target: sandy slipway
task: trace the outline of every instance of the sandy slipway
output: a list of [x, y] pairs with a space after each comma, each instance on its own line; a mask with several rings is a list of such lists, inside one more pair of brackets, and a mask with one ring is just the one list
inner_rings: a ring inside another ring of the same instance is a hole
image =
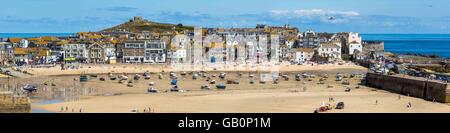
[[[182, 77], [178, 71], [178, 87], [185, 92], [170, 92], [171, 85], [168, 70], [163, 79], [158, 79], [157, 74], [153, 74], [149, 80], [141, 79], [133, 82], [133, 87], [127, 87], [126, 83], [121, 84], [116, 80], [98, 80], [106, 75], [99, 74], [96, 78], [91, 77], [88, 82], [81, 83], [75, 80], [80, 76], [59, 76], [35, 75], [30, 78], [18, 79], [14, 82], [42, 84], [47, 81], [55, 84], [55, 86], [39, 86], [45, 89], [40, 90], [33, 99], [32, 108], [42, 110], [65, 113], [78, 112], [81, 108], [83, 112], [91, 113], [100, 112], [117, 112], [121, 113], [140, 112], [148, 112], [149, 108], [155, 113], [164, 112], [177, 112], [181, 113], [190, 112], [276, 112], [298, 112], [311, 113], [324, 103], [328, 103], [345, 102], [345, 108], [341, 110], [334, 109], [326, 112], [377, 112], [381, 113], [396, 112], [404, 113], [423, 112], [450, 112], [450, 106], [442, 103], [435, 103], [416, 98], [404, 96], [380, 90], [359, 85], [361, 78], [348, 78], [350, 85], [344, 85], [339, 81], [335, 81], [335, 73], [365, 73], [367, 69], [354, 65], [329, 65], [317, 66], [290, 66], [282, 69], [291, 79], [287, 81], [282, 78], [277, 85], [269, 81], [264, 84], [259, 82], [259, 75], [252, 79], [248, 78], [248, 71], [244, 72], [244, 76], [240, 77], [238, 72], [227, 72], [226, 78], [239, 80], [240, 84], [226, 84], [227, 80], [221, 80], [218, 76], [211, 79], [216, 80], [216, 84], [209, 84], [204, 77], [200, 77], [195, 80], [189, 75]], [[138, 65], [125, 65], [128, 68], [112, 69], [119, 66], [102, 66], [86, 68], [89, 72], [104, 71], [122, 71], [142, 73], [147, 70], [161, 71], [159, 67], [154, 67]], [[296, 73], [302, 73], [303, 71], [312, 74], [328, 74], [330, 78], [324, 79], [321, 85], [319, 76], [309, 80], [296, 81], [294, 78]], [[67, 74], [55, 68], [35, 69], [29, 71], [36, 73], [43, 73], [53, 69], [56, 74]], [[160, 93], [146, 93], [150, 82], [154, 82], [154, 88], [158, 89]], [[216, 89], [216, 85], [222, 83], [227, 86], [225, 90]], [[211, 90], [201, 90], [202, 85], [209, 85]], [[207, 73], [213, 75], [220, 75], [220, 70]], [[49, 99], [61, 99], [57, 102], [44, 102]], [[128, 78], [132, 79], [134, 74], [128, 74]], [[351, 88], [350, 92], [344, 91], [347, 87]], [[405, 107], [411, 102], [412, 108]], [[254, 85], [249, 82], [255, 80]], [[330, 97], [335, 100], [330, 102]], [[73, 74], [77, 73], [74, 69]]]

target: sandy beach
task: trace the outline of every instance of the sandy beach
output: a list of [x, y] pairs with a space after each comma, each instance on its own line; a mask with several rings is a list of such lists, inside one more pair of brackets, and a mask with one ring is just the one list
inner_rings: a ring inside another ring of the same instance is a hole
[[[295, 113], [311, 113], [323, 103], [335, 104], [337, 102], [345, 102], [345, 108], [340, 110], [335, 109], [326, 111], [332, 113], [366, 113], [370, 112], [383, 113], [413, 113], [450, 112], [450, 106], [446, 104], [430, 102], [422, 99], [405, 96], [360, 85], [361, 77], [343, 78], [349, 81], [351, 85], [343, 85], [341, 81], [336, 81], [335, 73], [362, 74], [366, 73], [366, 68], [350, 64], [342, 65], [333, 64], [316, 66], [304, 65], [281, 66], [279, 70], [284, 75], [290, 77], [288, 81], [281, 78], [278, 84], [273, 84], [273, 81], [268, 81], [264, 84], [259, 83], [259, 74], [264, 72], [231, 69], [212, 71], [208, 72], [209, 75], [217, 75], [221, 72], [228, 72], [224, 81], [215, 76], [210, 80], [216, 80], [216, 84], [210, 84], [202, 76], [195, 80], [188, 74], [184, 76], [180, 75], [181, 71], [177, 71], [178, 85], [183, 92], [170, 92], [171, 85], [168, 72], [172, 69], [164, 69], [164, 79], [158, 79], [158, 73], [162, 71], [160, 66], [142, 65], [126, 65], [106, 65], [90, 66], [86, 65], [79, 69], [69, 70], [62, 70], [58, 67], [52, 68], [31, 68], [27, 70], [35, 75], [29, 78], [17, 79], [13, 82], [24, 84], [37, 84], [41, 88], [33, 99], [32, 108], [60, 113], [66, 113], [79, 112], [80, 107], [83, 113], [121, 113], [142, 112], [150, 107], [153, 113], [196, 113], [201, 112], [212, 113], [216, 112], [259, 113], [282, 113], [286, 112]], [[118, 73], [126, 73], [131, 81], [135, 72], [141, 74], [146, 71], [155, 72], [148, 80], [142, 78], [133, 82], [133, 87], [127, 87], [127, 82], [121, 83], [116, 80], [110, 80], [105, 73], [111, 72]], [[80, 77], [73, 74], [98, 73], [97, 77], [90, 77], [88, 82], [76, 81]], [[296, 73], [305, 73], [317, 75], [316, 77], [299, 81], [294, 78]], [[154, 88], [158, 89], [159, 93], [146, 93], [150, 82], [155, 82]], [[222, 82], [228, 87], [224, 90], [216, 89], [216, 85]], [[238, 80], [240, 84], [226, 84], [226, 79]], [[319, 84], [320, 76], [325, 74], [330, 76]], [[200, 85], [207, 85], [212, 89], [208, 90], [200, 89]], [[345, 92], [346, 87], [351, 88], [351, 92]], [[255, 78], [249, 78], [248, 74], [254, 74]], [[60, 100], [55, 102], [44, 102], [55, 99]], [[411, 102], [411, 109], [405, 106]], [[102, 77], [107, 79], [104, 81], [98, 80]], [[332, 97], [335, 101], [328, 101]], [[251, 84], [252, 79], [255, 83]], [[43, 86], [45, 82], [49, 83]]]

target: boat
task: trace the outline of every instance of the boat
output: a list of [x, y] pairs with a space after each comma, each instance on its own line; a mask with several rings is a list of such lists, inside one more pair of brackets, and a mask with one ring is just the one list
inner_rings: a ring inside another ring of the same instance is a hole
[[156, 84], [154, 82], [150, 82], [149, 85], [150, 86], [154, 86]]
[[122, 75], [118, 78], [121, 80], [128, 80], [128, 77], [124, 75]]
[[211, 80], [210, 83], [211, 84], [215, 84], [217, 82], [215, 80]]
[[152, 87], [148, 89], [147, 92], [152, 93], [158, 93], [158, 90]]
[[88, 77], [85, 75], [81, 75], [79, 79], [80, 82], [87, 82], [88, 81]]
[[175, 79], [171, 79], [173, 80], [169, 83], [172, 85], [177, 85], [177, 80]]
[[134, 86], [132, 82], [130, 84], [130, 82], [126, 85], [129, 87], [133, 87]]
[[176, 85], [169, 90], [172, 92], [179, 92], [180, 91], [177, 85]]
[[37, 87], [34, 85], [30, 85], [28, 84], [22, 88], [24, 90], [30, 92], [36, 92], [37, 91]]
[[210, 87], [207, 85], [202, 85], [200, 88], [203, 90], [210, 90]]
[[219, 84], [215, 86], [217, 87], [215, 88], [220, 89], [225, 89], [227, 87], [223, 84]]
[[140, 79], [140, 75], [136, 74], [133, 78], [135, 80], [139, 80]]

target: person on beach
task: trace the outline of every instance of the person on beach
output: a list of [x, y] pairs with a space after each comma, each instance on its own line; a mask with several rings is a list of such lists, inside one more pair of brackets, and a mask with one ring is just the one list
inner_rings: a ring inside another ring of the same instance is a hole
[[65, 109], [67, 113], [68, 110], [68, 106], [67, 105]]
[[398, 95], [398, 100], [401, 100], [401, 95]]
[[61, 105], [60, 112], [63, 112], [64, 111], [64, 107], [62, 106]]
[[375, 103], [375, 105], [378, 105], [378, 100], [376, 100]]

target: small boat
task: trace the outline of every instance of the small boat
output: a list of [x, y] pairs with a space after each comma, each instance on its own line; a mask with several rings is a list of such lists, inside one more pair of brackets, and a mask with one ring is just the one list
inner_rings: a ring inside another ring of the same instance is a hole
[[124, 83], [125, 80], [119, 80], [119, 83]]
[[128, 77], [124, 75], [122, 75], [118, 77], [120, 78], [118, 79], [123, 80], [128, 80]]
[[91, 77], [97, 77], [97, 75], [95, 74], [90, 74]]
[[169, 83], [172, 85], [177, 85], [177, 80], [175, 79], [171, 79], [173, 80]]
[[300, 74], [296, 74], [295, 77], [296, 82], [297, 81], [301, 81], [301, 75]]
[[128, 83], [127, 86], [129, 87], [133, 87], [134, 86], [133, 83]]
[[184, 76], [186, 75], [186, 72], [183, 72], [179, 75]]
[[30, 85], [28, 84], [22, 88], [24, 90], [30, 92], [36, 92], [37, 91], [37, 87], [34, 85]]
[[147, 92], [150, 93], [158, 93], [158, 90], [152, 87], [148, 89]]
[[225, 89], [227, 87], [223, 84], [219, 84], [215, 86], [217, 87], [215, 88], [220, 89]]
[[219, 74], [219, 78], [224, 79], [226, 75], [226, 73], [222, 72]]
[[104, 77], [100, 77], [99, 80], [101, 81], [105, 81], [105, 78]]
[[174, 87], [169, 90], [172, 92], [179, 92], [180, 91], [178, 87], [178, 86], [175, 85]]
[[156, 84], [154, 82], [150, 82], [149, 85], [150, 86], [154, 86]]
[[135, 80], [139, 80], [140, 79], [140, 75], [136, 74], [133, 79]]
[[143, 74], [144, 78], [145, 79], [150, 79], [150, 73], [146, 72]]
[[279, 84], [279, 80], [277, 79], [275, 79], [273, 83], [274, 84]]
[[81, 75], [79, 81], [82, 82], [87, 82], [88, 81], [88, 77], [85, 75]]
[[116, 80], [118, 78], [114, 76], [112, 76], [111, 75], [110, 80]]
[[210, 87], [207, 85], [202, 85], [200, 88], [200, 89], [205, 90], [210, 90]]
[[345, 80], [341, 83], [344, 85], [350, 85], [350, 82], [347, 80]]
[[259, 80], [261, 81], [259, 83], [261, 84], [265, 84], [267, 82], [263, 80]]
[[345, 92], [350, 92], [351, 90], [348, 86], [345, 90]]
[[158, 77], [159, 79], [163, 79], [164, 78], [163, 74], [160, 73]]
[[192, 77], [192, 79], [196, 80], [198, 76], [198, 74], [193, 74]]
[[254, 81], [252, 80], [249, 81], [250, 84], [254, 84]]
[[210, 83], [211, 84], [215, 84], [217, 82], [215, 80], [211, 80]]

